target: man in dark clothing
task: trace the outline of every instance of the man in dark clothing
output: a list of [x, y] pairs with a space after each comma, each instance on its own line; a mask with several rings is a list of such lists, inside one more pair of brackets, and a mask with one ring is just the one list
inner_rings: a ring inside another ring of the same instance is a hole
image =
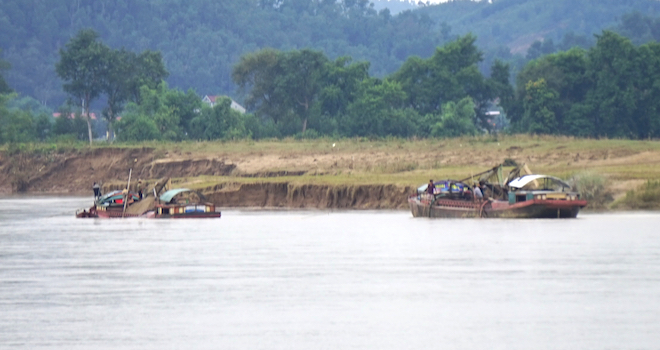
[[429, 179], [429, 184], [427, 186], [427, 194], [433, 196], [434, 194], [435, 187], [432, 178], [430, 181]]
[[94, 182], [93, 184], [93, 188], [94, 194], [95, 199], [99, 198], [101, 196], [101, 192], [100, 187], [98, 183]]
[[138, 194], [140, 200], [144, 198], [143, 195], [142, 182], [140, 179], [137, 186]]

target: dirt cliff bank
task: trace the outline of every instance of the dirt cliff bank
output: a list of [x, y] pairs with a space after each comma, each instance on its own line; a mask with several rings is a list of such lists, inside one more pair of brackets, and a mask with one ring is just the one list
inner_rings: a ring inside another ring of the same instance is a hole
[[217, 205], [225, 207], [248, 207], [281, 208], [354, 209], [402, 209], [407, 208], [406, 196], [414, 192], [415, 188], [392, 185], [322, 185], [318, 184], [298, 185], [285, 182], [259, 183], [246, 184], [230, 183], [205, 191], [209, 200]]
[[[406, 208], [406, 194], [415, 191], [413, 187], [380, 184], [342, 185], [303, 184], [277, 181], [279, 177], [302, 176], [308, 172], [303, 170], [278, 170], [258, 169], [253, 173], [235, 173], [238, 178], [250, 179], [253, 183], [239, 183], [223, 178], [233, 174], [237, 166], [222, 159], [194, 157], [190, 154], [171, 157], [152, 148], [125, 149], [121, 148], [102, 148], [98, 149], [47, 154], [19, 153], [10, 155], [0, 154], [0, 193], [51, 193], [90, 194], [92, 183], [96, 181], [103, 183], [104, 192], [123, 187], [128, 176], [127, 169], [132, 169], [133, 184], [139, 179], [143, 179], [146, 187], [156, 179], [167, 177], [175, 178], [176, 185], [195, 187], [207, 195], [209, 200], [220, 206], [228, 207], [315, 208], [391, 209]], [[197, 186], [199, 177], [212, 177], [215, 184], [211, 186]]]
[[132, 179], [155, 179], [165, 177], [194, 177], [204, 175], [221, 176], [230, 174], [236, 166], [214, 158], [189, 158], [163, 159], [163, 155], [152, 148], [98, 148], [98, 149], [45, 153], [34, 153], [0, 154], [0, 193], [71, 193], [86, 194], [90, 193], [93, 182], [108, 183], [128, 179], [128, 169], [132, 169]]
[[164, 177], [172, 177], [176, 187], [187, 187], [201, 190], [219, 205], [230, 207], [355, 208], [401, 208], [406, 206], [406, 195], [430, 179], [460, 179], [487, 169], [506, 160], [510, 163], [527, 163], [533, 172], [557, 176], [568, 180], [581, 178], [590, 191], [595, 188], [603, 199], [601, 207], [650, 181], [660, 180], [660, 141], [602, 140], [578, 139], [560, 137], [500, 136], [496, 137], [477, 137], [440, 140], [389, 140], [371, 141], [362, 139], [328, 140], [270, 140], [264, 141], [155, 143], [145, 147], [128, 147], [101, 145], [90, 148], [83, 146], [35, 145], [19, 150], [15, 148], [0, 151], [0, 193], [66, 193], [90, 195], [92, 182], [101, 182], [106, 190], [124, 187], [130, 168], [133, 180], [141, 179], [147, 184]]

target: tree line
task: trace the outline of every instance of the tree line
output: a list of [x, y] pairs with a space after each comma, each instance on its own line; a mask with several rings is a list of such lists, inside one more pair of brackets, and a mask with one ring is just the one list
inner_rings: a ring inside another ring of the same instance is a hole
[[[227, 97], [219, 99], [214, 107], [206, 106], [193, 90], [170, 89], [163, 79], [167, 74], [160, 53], [148, 51], [138, 54], [123, 49], [113, 50], [101, 43], [94, 31], [83, 30], [61, 49], [57, 70], [65, 82], [63, 87], [74, 101], [88, 107], [93, 99], [104, 96], [106, 104], [101, 114], [110, 129], [115, 130], [119, 141], [166, 140], [172, 141], [288, 137], [450, 137], [495, 132], [507, 132], [639, 139], [660, 137], [660, 103], [656, 98], [660, 89], [660, 44], [653, 42], [637, 46], [628, 39], [611, 31], [605, 31], [596, 37], [596, 43], [589, 49], [576, 48], [540, 57], [529, 62], [517, 76], [515, 85], [510, 82], [510, 66], [495, 60], [488, 78], [477, 68], [484, 56], [476, 45], [476, 36], [466, 35], [437, 48], [430, 58], [410, 57], [394, 73], [381, 79], [369, 75], [369, 63], [345, 57], [331, 60], [324, 53], [309, 49], [282, 51], [268, 48], [243, 55], [232, 71], [232, 79], [241, 91], [248, 113], [244, 114], [231, 108], [232, 100]], [[2, 142], [43, 139], [59, 134], [68, 127], [75, 137], [89, 136], [93, 126], [86, 109], [78, 119], [59, 118], [54, 124], [40, 116], [32, 117], [26, 112], [9, 112], [9, 99], [5, 93], [0, 101], [0, 122], [2, 126]], [[508, 127], [502, 131], [491, 111], [500, 111]], [[81, 132], [83, 123], [87, 123], [87, 135]]]
[[578, 48], [545, 56], [530, 62], [518, 75], [515, 94], [502, 101], [512, 124], [512, 131], [525, 133], [571, 135], [585, 137], [629, 138], [633, 139], [656, 138], [660, 136], [660, 102], [656, 97], [660, 91], [660, 44], [656, 42], [635, 46], [629, 39], [610, 31], [605, 31], [597, 37], [595, 46], [587, 50]]

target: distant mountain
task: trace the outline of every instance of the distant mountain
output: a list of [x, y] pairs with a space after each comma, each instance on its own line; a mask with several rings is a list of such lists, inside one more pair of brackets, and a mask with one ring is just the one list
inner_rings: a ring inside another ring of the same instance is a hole
[[592, 38], [593, 34], [599, 34], [603, 29], [614, 28], [624, 15], [633, 12], [639, 12], [648, 16], [660, 16], [660, 1], [656, 0], [503, 0], [481, 1], [455, 0], [436, 5], [423, 7], [415, 11], [429, 15], [436, 23], [445, 23], [451, 27], [452, 33], [461, 35], [470, 32], [477, 36], [479, 47], [486, 51], [504, 46], [510, 49], [511, 53], [525, 54], [528, 48], [537, 40], [551, 39], [558, 43], [568, 34]]
[[5, 75], [8, 84], [21, 94], [34, 97], [43, 103], [57, 107], [65, 98], [61, 82], [54, 72], [54, 65], [59, 58], [58, 50], [82, 28], [92, 28], [100, 34], [100, 40], [114, 48], [125, 47], [132, 51], [157, 50], [162, 52], [166, 67], [170, 74], [167, 80], [170, 86], [186, 90], [192, 88], [202, 95], [227, 94], [241, 99], [231, 78], [231, 69], [242, 55], [268, 47], [283, 50], [310, 48], [323, 51], [331, 59], [346, 56], [371, 63], [371, 74], [383, 76], [397, 70], [410, 55], [428, 57], [447, 40], [427, 15], [408, 12], [395, 16], [385, 11], [377, 12], [368, 0], [186, 0], [52, 0], [46, 1], [0, 0], [0, 46], [4, 59], [10, 62], [12, 67]]
[[[370, 62], [370, 74], [381, 77], [393, 73], [411, 56], [430, 57], [435, 49], [457, 36], [470, 32], [477, 36], [477, 44], [486, 58], [480, 67], [486, 73], [495, 57], [522, 65], [528, 49], [532, 47], [533, 57], [575, 45], [585, 45], [604, 29], [617, 27], [625, 15], [635, 12], [656, 17], [660, 14], [660, 0], [506, 0], [478, 1], [456, 0], [434, 5], [416, 6], [412, 1], [360, 0], [114, 0], [52, 0], [46, 1], [0, 0], [0, 47], [3, 59], [11, 63], [11, 69], [2, 73], [10, 87], [25, 96], [31, 96], [52, 107], [57, 107], [67, 97], [62, 90], [62, 83], [55, 74], [54, 65], [59, 58], [59, 51], [81, 28], [93, 28], [99, 33], [102, 41], [114, 48], [125, 47], [131, 51], [157, 50], [162, 52], [169, 75], [167, 80], [170, 86], [186, 90], [192, 88], [202, 95], [227, 94], [241, 101], [231, 77], [231, 69], [242, 55], [268, 47], [284, 50], [310, 48], [322, 51], [332, 59], [343, 56]], [[635, 36], [642, 31], [629, 28], [624, 32]], [[653, 30], [647, 28], [644, 38], [653, 38]], [[546, 40], [545, 44], [532, 46], [538, 40]]]

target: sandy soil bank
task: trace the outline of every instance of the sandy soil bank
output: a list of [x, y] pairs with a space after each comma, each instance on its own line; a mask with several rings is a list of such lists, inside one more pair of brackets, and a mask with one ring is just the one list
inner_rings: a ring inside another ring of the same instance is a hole
[[123, 186], [131, 168], [133, 180], [142, 179], [146, 184], [164, 177], [172, 177], [177, 187], [191, 187], [201, 190], [216, 204], [229, 207], [350, 208], [405, 208], [407, 194], [430, 179], [452, 178], [459, 179], [489, 168], [507, 159], [527, 164], [536, 172], [567, 178], [577, 173], [597, 174], [607, 181], [607, 189], [616, 199], [648, 180], [660, 179], [660, 143], [656, 141], [580, 140], [560, 138], [508, 137], [497, 140], [476, 138], [411, 141], [406, 140], [380, 141], [351, 140], [279, 141], [222, 143], [189, 143], [140, 147], [102, 147], [32, 152], [0, 152], [0, 193], [65, 193], [90, 194], [93, 181], [102, 182], [106, 190]]

